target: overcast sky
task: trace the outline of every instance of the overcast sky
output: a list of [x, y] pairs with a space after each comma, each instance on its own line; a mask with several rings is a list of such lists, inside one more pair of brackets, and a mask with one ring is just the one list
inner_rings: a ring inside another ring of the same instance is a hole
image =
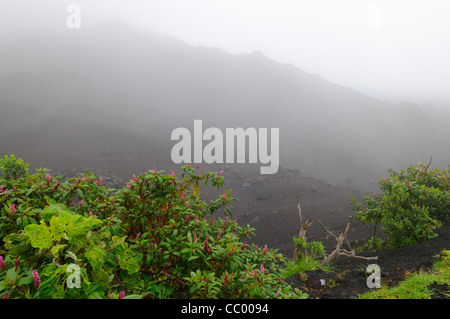
[[433, 100], [450, 102], [450, 1], [445, 0], [283, 0], [62, 0], [0, 0], [0, 35], [11, 34], [19, 30], [54, 28], [66, 28], [66, 21], [69, 15], [66, 11], [68, 4], [77, 4], [81, 9], [81, 28], [88, 28], [100, 21], [118, 16], [137, 26], [149, 28], [159, 33], [173, 36], [195, 45], [219, 47], [232, 54], [245, 53], [261, 50], [267, 57], [283, 63], [291, 63], [305, 71], [321, 75], [332, 82], [348, 86], [378, 97], [412, 101]]

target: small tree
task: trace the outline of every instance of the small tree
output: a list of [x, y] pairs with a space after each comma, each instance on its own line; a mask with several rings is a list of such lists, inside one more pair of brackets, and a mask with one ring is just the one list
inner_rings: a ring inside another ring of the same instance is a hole
[[361, 203], [357, 202], [353, 197], [351, 201], [353, 210], [357, 212], [356, 219], [364, 223], [374, 223], [381, 226], [382, 230], [387, 233], [390, 247], [398, 247], [410, 245], [437, 236], [434, 230], [442, 225], [441, 221], [450, 218], [450, 169], [438, 169], [428, 170], [429, 165], [420, 164], [416, 166], [411, 166], [398, 172], [389, 169], [390, 178], [380, 179], [379, 183], [382, 193], [363, 197]]
[[0, 159], [0, 170], [4, 175], [5, 180], [16, 179], [23, 177], [25, 177], [27, 173], [29, 168], [28, 164], [24, 163], [22, 159], [16, 159], [15, 155], [13, 154], [10, 156], [5, 155], [3, 159]]

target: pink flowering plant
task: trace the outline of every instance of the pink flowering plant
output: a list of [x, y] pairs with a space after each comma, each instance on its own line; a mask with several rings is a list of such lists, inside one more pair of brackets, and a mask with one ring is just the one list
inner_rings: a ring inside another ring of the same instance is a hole
[[382, 247], [380, 241], [384, 241], [384, 246], [391, 247], [398, 247], [411, 245], [437, 236], [434, 230], [442, 225], [442, 221], [450, 219], [450, 169], [430, 169], [424, 164], [416, 166], [410, 166], [398, 172], [391, 169], [388, 170], [390, 177], [380, 179], [379, 186], [382, 193], [362, 197], [361, 203], [352, 198], [351, 201], [353, 210], [357, 212], [356, 218], [363, 223], [374, 223], [380, 226], [387, 236], [383, 240], [375, 236], [370, 242], [377, 243], [377, 247]]
[[[280, 273], [285, 258], [272, 249], [245, 243], [255, 230], [247, 226], [242, 228], [231, 216], [230, 202], [235, 200], [229, 190], [220, 191], [224, 181], [223, 172], [201, 172], [200, 168], [184, 165], [180, 174], [153, 169], [139, 176], [135, 175], [122, 189], [110, 189], [102, 185], [102, 179], [89, 172], [64, 180], [45, 169], [36, 170], [35, 174], [19, 174], [8, 178], [0, 177], [0, 238], [2, 245], [0, 253], [0, 298], [80, 298], [103, 299], [159, 298], [301, 298], [307, 295], [285, 283]], [[213, 185], [209, 200], [204, 200], [201, 190]], [[224, 217], [216, 217], [219, 211]]]

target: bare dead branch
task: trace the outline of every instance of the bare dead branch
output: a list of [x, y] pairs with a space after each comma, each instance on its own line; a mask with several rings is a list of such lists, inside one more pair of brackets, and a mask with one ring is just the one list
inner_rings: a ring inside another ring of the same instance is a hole
[[304, 222], [303, 221], [302, 217], [302, 213], [300, 204], [299, 199], [297, 194], [297, 205], [300, 219], [300, 223]]
[[[327, 228], [322, 224], [318, 218], [315, 218], [318, 222], [324, 229], [326, 231], [336, 239], [337, 243], [336, 247], [332, 253], [325, 257], [321, 263], [321, 265], [325, 265], [330, 263], [333, 260], [341, 256], [344, 256], [350, 258], [355, 258], [367, 260], [377, 260], [379, 257], [369, 257], [357, 256], [354, 249], [352, 249], [348, 240], [347, 239], [348, 234], [353, 217], [350, 215], [345, 231], [337, 236], [334, 234]], [[342, 250], [342, 246], [344, 239], [349, 247], [350, 251], [343, 249]]]
[[[366, 260], [377, 260], [379, 257], [371, 257], [357, 256], [354, 249], [353, 250], [348, 239], [347, 239], [353, 217], [349, 215], [349, 220], [343, 233], [339, 231], [338, 236], [331, 231], [316, 217], [316, 220], [326, 232], [332, 236], [337, 242], [336, 247], [331, 254], [327, 255], [325, 253], [321, 265], [325, 265], [330, 263], [333, 260], [341, 256]], [[311, 226], [312, 222], [311, 220], [307, 220], [304, 224], [303, 220], [300, 202], [297, 195], [297, 204], [300, 220], [300, 229], [298, 237], [299, 239], [306, 238], [306, 233], [307, 229]], [[303, 254], [307, 259], [307, 248], [304, 246], [302, 250], [300, 247], [295, 247], [294, 254], [294, 260], [298, 260]], [[349, 249], [350, 250], [343, 249], [342, 245], [345, 240], [347, 244]]]
[[323, 229], [327, 232], [334, 238], [337, 240], [337, 236], [334, 234], [323, 225], [321, 221], [317, 218], [316, 217], [316, 221], [321, 225]]

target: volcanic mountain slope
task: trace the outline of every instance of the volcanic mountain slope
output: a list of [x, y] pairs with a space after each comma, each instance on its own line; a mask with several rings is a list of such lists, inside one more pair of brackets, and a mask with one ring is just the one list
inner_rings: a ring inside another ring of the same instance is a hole
[[[292, 65], [274, 62], [260, 53], [231, 55], [217, 48], [195, 47], [173, 38], [156, 34], [148, 30], [139, 29], [118, 20], [110, 20], [92, 29], [64, 30], [45, 32], [38, 30], [5, 38], [2, 45], [0, 76], [0, 128], [2, 153], [9, 152], [5, 145], [16, 134], [34, 134], [33, 129], [44, 130], [50, 125], [67, 121], [74, 123], [72, 130], [82, 130], [86, 123], [96, 125], [107, 124], [111, 130], [115, 128], [141, 135], [151, 143], [152, 153], [161, 155], [160, 167], [170, 163], [171, 132], [178, 127], [185, 127], [192, 130], [194, 119], [202, 119], [205, 128], [213, 126], [223, 129], [230, 127], [280, 128], [280, 162], [283, 167], [299, 169], [305, 174], [346, 185], [369, 188], [389, 167], [400, 168], [415, 162], [423, 155], [424, 161], [433, 155], [433, 165], [442, 167], [448, 165], [449, 123], [430, 115], [418, 107], [392, 106], [347, 88], [331, 83], [317, 75], [306, 73]], [[110, 134], [98, 134], [91, 139], [99, 147], [115, 144]], [[52, 160], [67, 163], [65, 157], [55, 153]], [[77, 148], [62, 140], [61, 151], [66, 147]], [[25, 151], [20, 144], [15, 146]]]

